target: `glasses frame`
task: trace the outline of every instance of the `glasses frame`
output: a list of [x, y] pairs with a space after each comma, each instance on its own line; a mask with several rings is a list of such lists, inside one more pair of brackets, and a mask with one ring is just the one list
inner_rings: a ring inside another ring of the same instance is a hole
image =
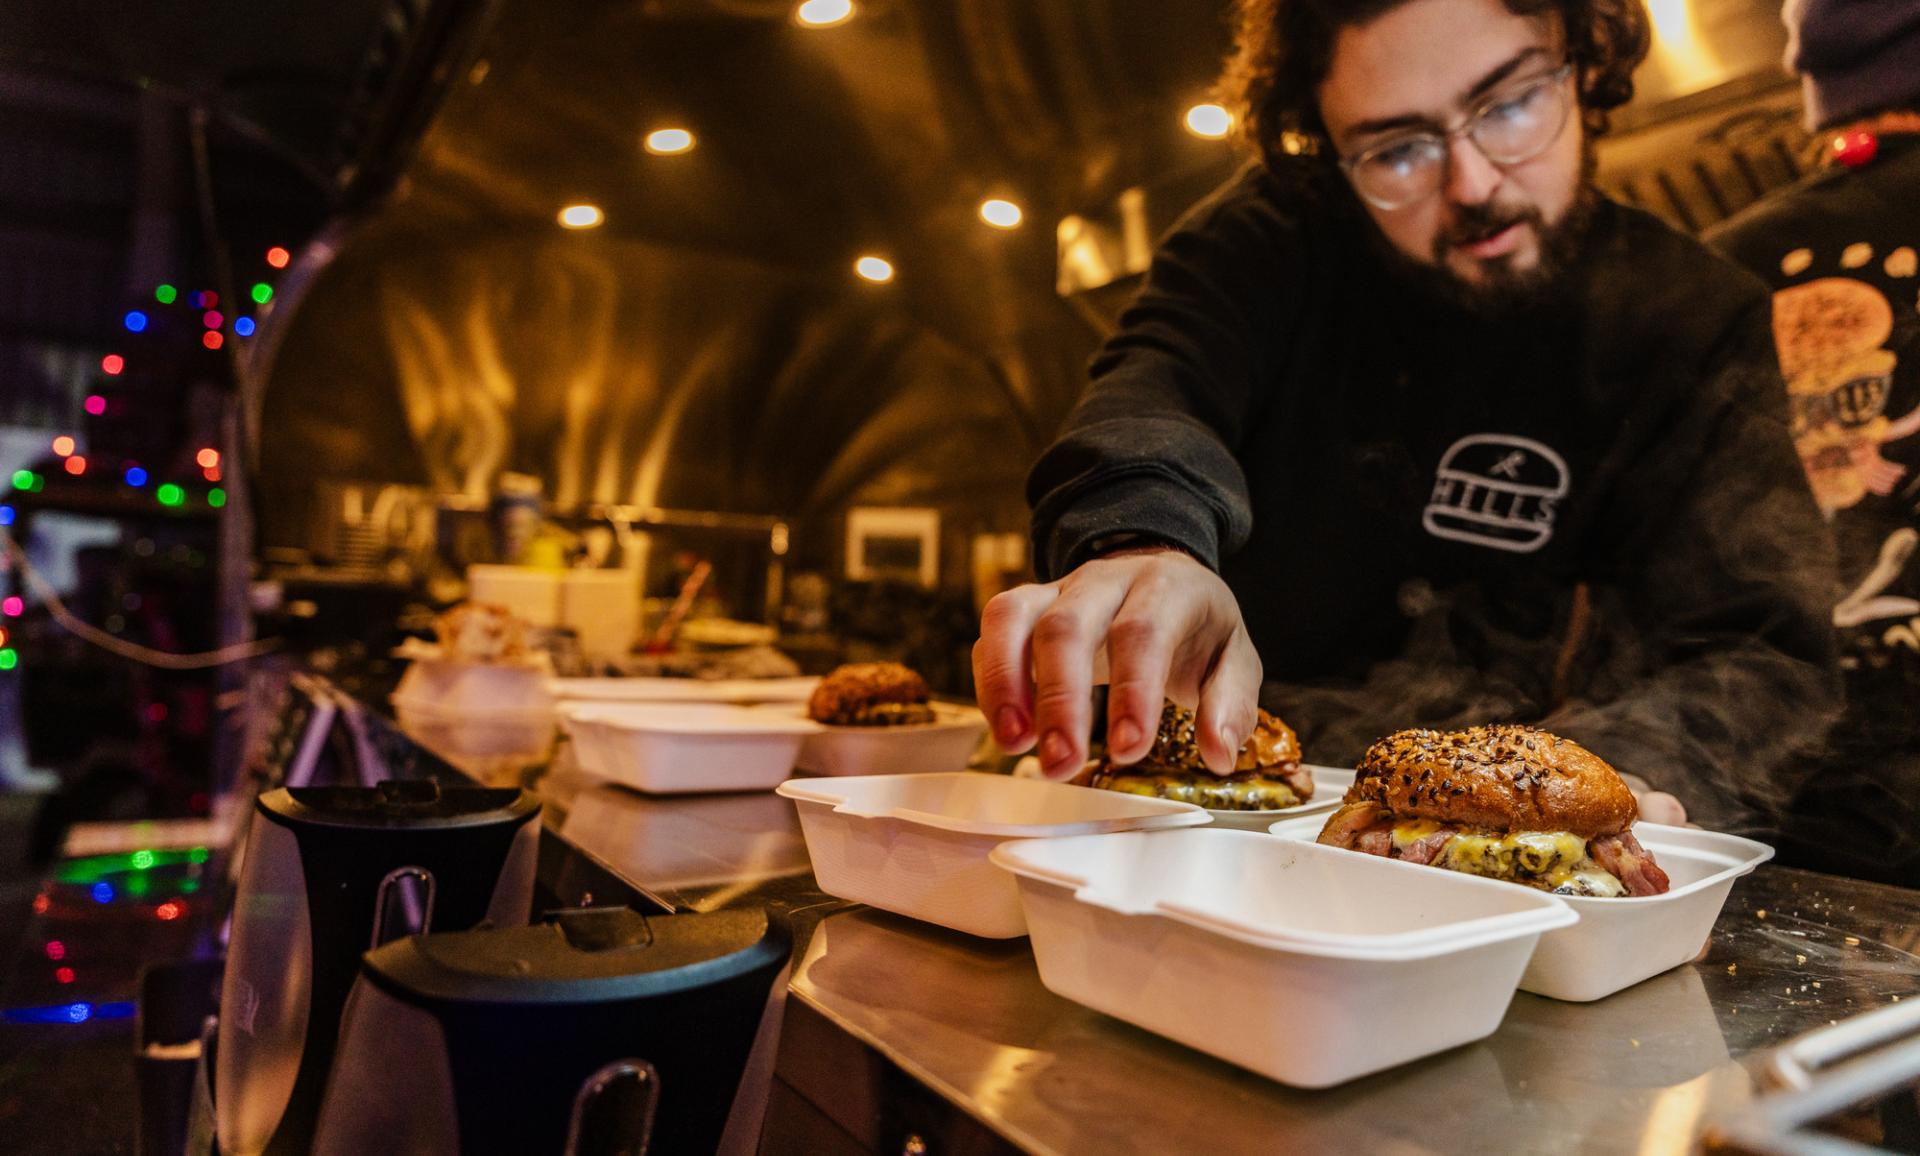
[[[1379, 198], [1367, 192], [1355, 176], [1355, 170], [1384, 152], [1422, 139], [1438, 142], [1445, 160], [1450, 162], [1455, 141], [1466, 140], [1491, 164], [1503, 170], [1533, 160], [1546, 152], [1563, 134], [1576, 102], [1566, 96], [1565, 87], [1575, 70], [1574, 62], [1566, 59], [1556, 68], [1510, 90], [1488, 94], [1472, 105], [1453, 126], [1441, 126], [1397, 136], [1380, 142], [1354, 155], [1340, 157], [1338, 164], [1357, 194], [1380, 210], [1391, 211], [1418, 203], [1439, 192], [1440, 184], [1422, 194], [1407, 199]], [[1549, 89], [1560, 95], [1560, 109], [1556, 126], [1536, 149], [1521, 155], [1497, 157], [1488, 152], [1475, 135], [1493, 106], [1521, 98], [1542, 89]]]

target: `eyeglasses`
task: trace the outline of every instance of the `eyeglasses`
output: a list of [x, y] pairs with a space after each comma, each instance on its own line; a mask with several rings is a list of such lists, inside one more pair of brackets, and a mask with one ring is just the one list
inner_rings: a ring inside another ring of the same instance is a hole
[[1387, 140], [1339, 163], [1359, 194], [1380, 210], [1396, 210], [1428, 198], [1442, 187], [1453, 141], [1464, 136], [1494, 165], [1504, 167], [1523, 163], [1541, 155], [1558, 139], [1566, 124], [1571, 107], [1567, 83], [1574, 67], [1571, 61], [1548, 73], [1486, 98], [1468, 112], [1462, 123], [1456, 127], [1416, 132]]

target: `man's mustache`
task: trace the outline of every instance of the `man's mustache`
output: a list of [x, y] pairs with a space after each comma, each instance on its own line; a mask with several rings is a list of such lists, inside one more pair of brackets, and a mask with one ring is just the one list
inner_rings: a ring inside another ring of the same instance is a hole
[[1537, 233], [1544, 233], [1544, 219], [1536, 208], [1501, 205], [1490, 201], [1479, 204], [1453, 206], [1452, 221], [1443, 228], [1435, 242], [1436, 261], [1443, 261], [1450, 251], [1461, 246], [1487, 240], [1519, 222], [1531, 224]]

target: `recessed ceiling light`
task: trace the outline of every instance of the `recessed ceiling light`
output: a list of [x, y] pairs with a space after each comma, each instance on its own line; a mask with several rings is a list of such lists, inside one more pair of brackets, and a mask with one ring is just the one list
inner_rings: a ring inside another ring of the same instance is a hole
[[696, 139], [692, 132], [684, 128], [670, 127], [653, 130], [646, 135], [643, 142], [646, 151], [655, 155], [676, 155], [690, 151], [695, 147]]
[[1009, 229], [1017, 227], [1023, 219], [1023, 213], [1018, 205], [1008, 200], [996, 198], [984, 201], [979, 208], [979, 215], [983, 221], [998, 228]]
[[604, 222], [604, 214], [597, 205], [583, 203], [567, 205], [558, 213], [558, 221], [564, 227], [571, 229], [587, 229], [596, 227]]
[[873, 255], [866, 255], [858, 258], [854, 265], [855, 273], [865, 280], [876, 283], [888, 283], [894, 278], [895, 273], [893, 265], [883, 258]]
[[795, 9], [795, 21], [803, 26], [813, 28], [829, 27], [843, 23], [852, 18], [856, 9], [851, 0], [805, 0]]
[[1233, 120], [1231, 113], [1221, 105], [1213, 103], [1199, 103], [1186, 110], [1184, 121], [1187, 130], [1197, 136], [1209, 139], [1222, 139], [1232, 130]]

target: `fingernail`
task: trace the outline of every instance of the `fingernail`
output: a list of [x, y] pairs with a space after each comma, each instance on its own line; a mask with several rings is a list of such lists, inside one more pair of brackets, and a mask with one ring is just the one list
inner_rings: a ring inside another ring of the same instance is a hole
[[1214, 769], [1221, 774], [1227, 774], [1232, 772], [1237, 762], [1241, 743], [1233, 734], [1230, 728], [1223, 726], [1216, 730], [1216, 739], [1225, 753], [1223, 765]]
[[1129, 751], [1136, 745], [1141, 737], [1141, 727], [1130, 718], [1124, 718], [1114, 724], [1109, 734], [1109, 749], [1115, 751]]
[[1000, 707], [995, 716], [995, 725], [998, 736], [1004, 741], [1014, 741], [1024, 734], [1027, 728], [1027, 721], [1023, 711], [1011, 705]]
[[1073, 754], [1072, 745], [1064, 733], [1056, 729], [1047, 732], [1042, 741], [1040, 751], [1043, 767], [1056, 768], [1070, 761]]

